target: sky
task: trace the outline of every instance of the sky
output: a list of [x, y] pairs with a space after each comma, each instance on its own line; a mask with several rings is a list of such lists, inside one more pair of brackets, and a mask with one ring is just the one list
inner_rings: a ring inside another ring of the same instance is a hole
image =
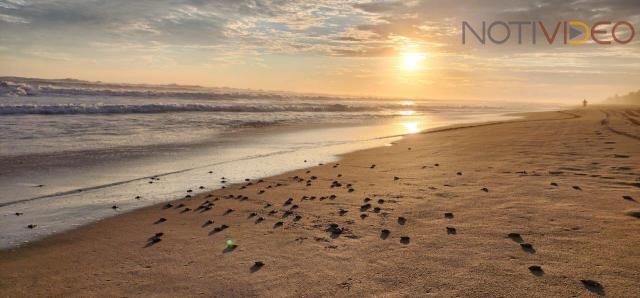
[[[0, 75], [48, 78], [71, 78], [110, 82], [163, 84], [167, 83], [319, 93], [405, 98], [575, 102], [584, 98], [594, 101], [640, 89], [640, 32], [628, 44], [601, 45], [591, 41], [581, 45], [547, 44], [538, 32], [536, 45], [531, 44], [529, 30], [525, 30], [523, 44], [517, 44], [515, 27], [511, 27], [511, 38], [505, 44], [481, 43], [475, 38], [462, 43], [463, 21], [480, 31], [483, 20], [488, 25], [496, 21], [543, 21], [551, 30], [558, 21], [580, 20], [590, 25], [598, 21], [626, 21], [640, 31], [640, 2], [636, 0], [492, 0], [476, 1], [430, 0], [393, 1], [327, 0], [302, 1], [268, 0], [0, 0]], [[622, 25], [618, 32], [623, 37], [632, 34]], [[498, 25], [495, 36], [505, 36]], [[610, 34], [603, 34], [601, 39], [611, 40]], [[611, 31], [612, 25], [603, 25], [604, 30]]]

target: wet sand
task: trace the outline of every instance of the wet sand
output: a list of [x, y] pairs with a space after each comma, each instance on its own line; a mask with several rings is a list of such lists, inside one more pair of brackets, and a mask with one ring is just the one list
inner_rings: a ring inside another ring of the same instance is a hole
[[408, 136], [394, 145], [347, 154], [338, 162], [235, 185], [206, 194], [130, 212], [39, 241], [19, 249], [0, 251], [0, 296], [284, 296], [396, 296], [535, 297], [604, 295], [614, 297], [631, 297], [640, 293], [640, 166], [640, 108], [597, 107], [579, 110], [528, 114], [523, 120], [445, 129]]

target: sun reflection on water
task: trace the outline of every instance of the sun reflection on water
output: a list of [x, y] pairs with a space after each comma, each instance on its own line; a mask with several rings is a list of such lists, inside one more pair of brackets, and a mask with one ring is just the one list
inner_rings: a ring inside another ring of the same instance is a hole
[[411, 116], [415, 114], [415, 111], [411, 110], [403, 110], [398, 113], [402, 116]]
[[401, 123], [405, 130], [407, 134], [414, 134], [420, 132], [420, 123], [416, 121], [412, 121], [414, 122], [405, 122]]

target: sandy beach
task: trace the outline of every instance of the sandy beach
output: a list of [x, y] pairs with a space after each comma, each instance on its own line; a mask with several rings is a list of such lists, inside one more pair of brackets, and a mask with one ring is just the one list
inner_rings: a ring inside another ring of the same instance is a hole
[[602, 106], [568, 111], [532, 113], [519, 120], [441, 129], [408, 136], [393, 145], [343, 155], [340, 161], [239, 184], [205, 194], [133, 211], [73, 230], [15, 249], [0, 251], [0, 297], [67, 296], [155, 296], [162, 297], [219, 296], [310, 297], [328, 296], [497, 297], [587, 297], [592, 296], [637, 297], [640, 292], [640, 147], [640, 109]]

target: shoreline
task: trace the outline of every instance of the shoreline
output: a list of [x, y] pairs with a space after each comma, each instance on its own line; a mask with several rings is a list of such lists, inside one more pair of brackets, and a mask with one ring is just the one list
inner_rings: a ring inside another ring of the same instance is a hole
[[[338, 141], [320, 146], [315, 149], [301, 147], [297, 144], [292, 148], [264, 154], [236, 156], [230, 160], [209, 157], [213, 154], [205, 150], [206, 144], [172, 153], [160, 153], [155, 157], [132, 161], [123, 169], [119, 166], [104, 166], [100, 167], [85, 165], [74, 172], [84, 171], [87, 178], [78, 178], [63, 167], [61, 176], [55, 175], [56, 170], [45, 167], [38, 170], [38, 175], [30, 177], [17, 175], [4, 182], [24, 185], [24, 191], [13, 200], [0, 203], [0, 208], [9, 209], [4, 218], [0, 218], [0, 225], [6, 225], [1, 237], [0, 249], [8, 249], [80, 226], [92, 223], [97, 219], [114, 216], [110, 209], [113, 204], [123, 208], [116, 211], [136, 209], [180, 198], [185, 188], [203, 186], [208, 190], [218, 189], [223, 185], [209, 180], [192, 181], [183, 178], [200, 175], [200, 171], [220, 173], [227, 176], [227, 182], [239, 182], [248, 177], [252, 179], [264, 178], [292, 170], [308, 167], [312, 164], [333, 161], [341, 154], [380, 146], [412, 133], [405, 132], [398, 134], [402, 121], [425, 120], [422, 116], [415, 118], [388, 120], [376, 120], [356, 125], [337, 124], [324, 127], [317, 125], [266, 128], [257, 133], [260, 139], [287, 139], [307, 133], [326, 136], [325, 130], [337, 133], [347, 133], [347, 137], [341, 137]], [[434, 126], [426, 130], [491, 121], [504, 121], [514, 117], [509, 114], [477, 114], [478, 119], [459, 119], [455, 121], [438, 120], [425, 126]], [[281, 166], [267, 167], [256, 172], [254, 167], [243, 174], [233, 170], [233, 165], [281, 163]], [[117, 177], [119, 170], [130, 174], [129, 168], [133, 168], [137, 174], [121, 176], [123, 180], [103, 179]], [[66, 209], [66, 213], [51, 219], [49, 214], [63, 212], [66, 204], [83, 210]], [[361, 130], [374, 131], [379, 127], [385, 131], [359, 135], [353, 133]], [[24, 232], [24, 227], [30, 224], [39, 224], [38, 230]], [[24, 213], [19, 223], [9, 217], [15, 212]], [[180, 162], [167, 164], [166, 157], [171, 159], [180, 158]], [[309, 154], [315, 156], [307, 163], [302, 163], [302, 159], [308, 159]], [[90, 180], [97, 182], [86, 186], [80, 183]], [[77, 218], [79, 215], [89, 219], [65, 220], [65, 218]], [[241, 149], [249, 134], [245, 132], [245, 140], [240, 139]], [[28, 187], [21, 181], [30, 181], [32, 186]], [[64, 184], [70, 184], [77, 187], [68, 189]], [[10, 192], [5, 192], [5, 198], [12, 197]], [[21, 197], [33, 191], [33, 196]], [[148, 181], [156, 184], [145, 187]], [[50, 206], [54, 208], [38, 208], [38, 206]], [[253, 145], [258, 145], [264, 141], [259, 140]], [[81, 207], [76, 203], [87, 202]], [[105, 173], [96, 177], [96, 172]], [[222, 147], [216, 150], [227, 150]], [[46, 187], [35, 187], [39, 184]], [[102, 194], [101, 198], [95, 196]]]
[[[70, 267], [64, 261], [88, 266], [80, 269], [88, 274], [96, 271], [111, 277], [107, 282], [87, 277], [81, 281], [86, 286], [72, 285], [73, 291], [60, 287], [67, 283], [58, 281], [77, 277], [78, 273], [70, 272], [38, 282], [34, 294], [43, 289], [52, 290], [51, 294], [83, 294], [132, 295], [140, 291], [144, 293], [198, 295], [197, 288], [204, 294], [231, 295], [261, 295], [296, 296], [307, 290], [315, 296], [384, 294], [391, 295], [417, 295], [425, 288], [416, 285], [392, 286], [391, 281], [411, 280], [429, 278], [435, 283], [428, 288], [441, 295], [453, 296], [465, 293], [471, 296], [481, 296], [488, 293], [531, 293], [522, 288], [502, 287], [506, 281], [516, 285], [522, 283], [510, 278], [517, 278], [547, 286], [540, 293], [559, 295], [596, 292], [580, 288], [579, 276], [568, 278], [571, 266], [577, 266], [586, 274], [590, 266], [579, 261], [582, 257], [571, 256], [577, 264], [563, 264], [558, 254], [568, 257], [572, 253], [561, 253], [568, 236], [564, 235], [556, 242], [545, 239], [545, 234], [564, 233], [554, 228], [545, 232], [535, 232], [549, 227], [537, 222], [534, 217], [523, 223], [527, 228], [511, 228], [517, 231], [528, 241], [533, 237], [536, 250], [541, 245], [540, 252], [519, 254], [518, 250], [504, 249], [506, 236], [496, 238], [492, 231], [496, 227], [515, 225], [509, 211], [530, 210], [538, 217], [546, 219], [545, 224], [553, 226], [560, 222], [571, 231], [578, 221], [579, 234], [592, 228], [586, 217], [568, 218], [564, 215], [573, 207], [605, 219], [604, 226], [613, 231], [619, 241], [629, 244], [640, 244], [639, 237], [623, 233], [606, 223], [619, 218], [609, 213], [608, 208], [623, 206], [640, 208], [622, 200], [604, 205], [586, 191], [603, 193], [595, 186], [602, 182], [584, 181], [579, 194], [577, 189], [558, 190], [536, 180], [532, 184], [543, 189], [543, 198], [530, 197], [530, 201], [510, 201], [502, 196], [494, 197], [494, 189], [511, 197], [535, 195], [531, 185], [521, 186], [533, 194], [524, 193], [517, 187], [522, 179], [545, 177], [563, 180], [571, 178], [608, 180], [603, 173], [579, 175], [579, 167], [570, 165], [558, 166], [572, 161], [564, 157], [592, 156], [591, 148], [571, 147], [576, 153], [566, 155], [562, 145], [549, 132], [539, 131], [535, 124], [567, 131], [565, 136], [569, 145], [578, 144], [584, 140], [574, 136], [580, 134], [592, 143], [610, 130], [613, 138], [626, 138], [610, 128], [632, 135], [636, 132], [625, 126], [616, 126], [622, 118], [615, 115], [627, 108], [613, 108], [612, 119], [602, 125], [597, 108], [566, 111], [526, 113], [527, 118], [455, 127], [443, 127], [405, 136], [392, 146], [371, 148], [339, 155], [338, 162], [296, 170], [255, 181], [250, 185], [243, 183], [229, 185], [225, 188], [199, 194], [192, 198], [170, 201], [175, 206], [182, 204], [192, 209], [184, 212], [171, 212], [161, 208], [167, 202], [138, 209], [101, 220], [15, 248], [0, 251], [0, 261], [9, 265], [0, 271], [0, 280], [14, 281], [0, 284], [0, 290], [20, 296], [29, 293], [25, 277], [46, 276], [47, 271]], [[506, 149], [492, 148], [489, 143], [502, 144], [505, 139], [533, 145], [537, 140], [521, 139], [507, 134], [511, 131], [527, 136], [523, 131], [539, 133], [542, 142], [553, 148], [538, 147], [550, 152], [542, 156], [551, 159], [548, 163], [539, 156], [524, 163], [517, 159], [518, 150], [533, 155], [540, 154], [528, 146], [519, 147], [505, 144]], [[634, 171], [633, 164], [637, 157], [627, 152], [637, 150], [636, 140], [615, 140], [625, 148], [613, 160], [604, 159], [608, 167], [631, 168], [615, 171]], [[607, 294], [623, 294], [639, 288], [632, 284], [625, 274], [617, 281], [612, 281], [602, 268], [597, 270], [604, 281]], [[517, 271], [508, 270], [513, 276], [505, 275], [498, 269], [514, 261], [541, 264], [546, 276], [532, 276], [522, 264]], [[430, 270], [419, 269], [419, 276], [410, 275], [411, 263], [424, 264], [420, 259], [434, 249], [443, 251], [444, 259], [431, 259]], [[236, 279], [221, 274], [219, 270], [203, 271], [187, 265], [182, 268], [166, 267], [182, 263], [179, 255], [208, 264], [208, 268], [227, 269]], [[631, 254], [626, 266], [607, 257], [605, 264], [620, 266], [629, 274], [634, 273], [632, 265], [640, 265], [640, 254], [627, 249], [622, 245], [616, 249]], [[223, 289], [199, 285], [181, 275], [189, 272], [201, 274], [223, 285]], [[213, 224], [200, 227], [210, 211], [193, 213], [201, 200], [213, 200]], [[161, 229], [166, 234], [161, 241], [146, 248], [130, 245], [144, 242], [142, 236]], [[302, 289], [275, 283], [277, 279], [265, 273], [278, 268], [276, 275], [298, 281], [309, 287]], [[157, 266], [170, 270], [168, 275], [190, 286], [171, 287], [161, 285], [168, 280], [158, 275]], [[578, 241], [590, 257], [602, 243], [578, 236]], [[369, 270], [357, 270], [369, 266], [359, 253], [376, 256], [386, 267], [375, 266]], [[239, 239], [237, 249], [223, 250], [224, 245], [218, 234], [224, 234], [229, 238]], [[627, 181], [607, 191], [633, 194], [633, 181]], [[357, 212], [364, 196], [374, 198], [369, 204], [381, 208], [377, 213], [367, 209]], [[638, 221], [624, 213], [633, 211], [622, 209], [619, 217], [628, 221], [625, 231], [639, 226]], [[337, 221], [341, 230], [337, 237], [326, 238], [327, 224]], [[168, 230], [165, 223], [147, 225], [162, 214], [167, 214], [169, 224], [175, 221], [177, 225]], [[119, 287], [111, 283], [119, 273], [139, 281], [133, 286], [121, 278]], [[489, 279], [472, 274], [471, 282], [459, 279], [477, 270], [493, 274]], [[265, 268], [253, 272], [247, 271], [253, 261], [264, 258]], [[255, 213], [269, 223], [257, 224], [247, 221], [246, 214]], [[586, 200], [605, 211], [585, 209], [573, 200]], [[392, 227], [390, 239], [378, 239], [377, 233], [383, 227]], [[487, 195], [489, 200], [488, 207], [466, 198]], [[505, 207], [496, 218], [486, 219], [483, 214], [496, 211], [488, 208]], [[511, 163], [534, 167], [534, 171], [516, 168], [505, 174]], [[407, 244], [397, 243], [399, 238], [394, 229], [411, 238]], [[353, 184], [353, 188], [337, 187], [327, 188], [332, 180], [344, 184]], [[221, 223], [231, 227], [211, 234], [205, 234]], [[452, 234], [439, 236], [447, 225], [456, 225]], [[391, 219], [403, 214], [408, 223], [399, 225]], [[572, 120], [594, 127], [584, 133], [582, 127], [576, 127]], [[371, 284], [371, 280], [360, 277], [354, 270], [377, 281], [387, 287]], [[292, 205], [301, 205], [284, 218], [279, 217]], [[459, 255], [469, 250], [479, 253], [481, 258]], [[394, 273], [382, 280], [371, 273]], [[442, 213], [451, 211], [456, 215], [452, 219], [442, 218]], [[133, 269], [145, 263], [153, 264], [149, 270]], [[343, 282], [323, 284], [323, 278], [338, 279]], [[450, 244], [454, 237], [463, 238], [464, 244]], [[270, 204], [275, 214], [266, 213], [263, 204]], [[309, 185], [291, 179], [292, 175], [302, 177]], [[203, 249], [212, 253], [213, 258], [195, 252]], [[407, 158], [410, 154], [417, 154], [418, 165]], [[458, 222], [459, 214], [474, 223]], [[565, 278], [555, 282], [547, 276], [556, 277], [564, 274]], [[292, 203], [280, 206], [288, 197], [294, 198]], [[407, 256], [401, 260], [394, 258], [396, 252]], [[465, 266], [473, 263], [484, 264], [481, 268]], [[299, 265], [298, 269], [288, 269], [287, 263]], [[571, 177], [550, 172], [575, 173]], [[425, 138], [438, 139], [437, 143], [425, 142]], [[469, 161], [476, 161], [480, 166], [469, 167]], [[328, 199], [329, 193], [336, 193], [337, 199]], [[145, 256], [149, 251], [156, 251], [157, 256]], [[340, 266], [341, 262], [349, 264], [356, 269]], [[487, 185], [487, 191], [479, 191], [483, 183]], [[540, 254], [553, 260], [545, 263]], [[331, 260], [325, 264], [319, 254]], [[497, 251], [485, 250], [483, 243]], [[109, 264], [119, 264], [124, 267], [112, 268]], [[384, 262], [387, 257], [400, 262]], [[565, 126], [556, 127], [554, 122], [562, 122]], [[501, 261], [500, 255], [513, 257]], [[379, 161], [365, 162], [377, 156]], [[433, 172], [425, 177], [422, 170]], [[486, 158], [472, 158], [475, 153]], [[554, 200], [568, 200], [558, 205]], [[472, 236], [474, 229], [482, 236]], [[319, 206], [311, 207], [320, 201], [326, 201]], [[375, 204], [380, 198], [388, 202]], [[222, 212], [226, 209], [233, 210], [226, 215]], [[302, 216], [298, 221], [289, 217]], [[87, 285], [100, 286], [100, 290], [93, 288]], [[290, 254], [292, 248], [299, 256]], [[241, 255], [242, 259], [235, 259], [234, 255]], [[305, 259], [310, 265], [300, 264]], [[485, 257], [498, 263], [487, 262]], [[454, 266], [453, 272], [445, 269]], [[498, 181], [494, 176], [504, 176]], [[242, 288], [242, 283], [252, 285]], [[621, 161], [628, 165], [616, 165]], [[406, 165], [398, 168], [394, 164]], [[479, 281], [488, 282], [480, 286]], [[547, 166], [547, 173], [541, 170]], [[95, 260], [96, 254], [102, 257]], [[372, 163], [378, 164], [370, 169]]]
[[[499, 125], [507, 123], [514, 123], [544, 121], [564, 120], [580, 117], [575, 114], [567, 112], [564, 110], [556, 111], [528, 112], [503, 114], [502, 116], [511, 116], [520, 118], [509, 120], [492, 121], [473, 123], [461, 123], [441, 126], [423, 130], [417, 133], [408, 133], [381, 137], [375, 139], [386, 139], [401, 138], [390, 144], [395, 145], [403, 140], [407, 136], [437, 133], [480, 127]], [[100, 222], [109, 219], [117, 218], [131, 213], [150, 208], [156, 208], [166, 204], [184, 200], [184, 198], [172, 199], [174, 200], [165, 201], [142, 207], [126, 211], [117, 215], [106, 217], [90, 223], [78, 226], [74, 228], [45, 236], [34, 241], [5, 249], [0, 250], [15, 250], [20, 249], [63, 233], [73, 232], [74, 230], [81, 229], [86, 226]], [[51, 198], [67, 194], [81, 193], [87, 190], [91, 190], [95, 188], [102, 188], [106, 185], [100, 185], [98, 186], [41, 196], [24, 200], [28, 201]], [[537, 115], [549, 113], [557, 113], [569, 115], [569, 118], [547, 119], [526, 119]], [[226, 184], [219, 188], [208, 191], [199, 192], [194, 195], [200, 197], [223, 190], [228, 187], [235, 187], [240, 186], [244, 183], [238, 182], [239, 183]], [[271, 176], [263, 177], [258, 177], [254, 180], [272, 178], [294, 172], [305, 170], [309, 170], [324, 164], [316, 164]], [[337, 163], [347, 155], [369, 150], [381, 148], [382, 146], [367, 148], [336, 155]], [[122, 184], [140, 180], [141, 181], [152, 177], [156, 177], [173, 174], [174, 173], [164, 173], [160, 175], [153, 175], [139, 178], [129, 181], [123, 181], [115, 182], [114, 185]], [[4, 205], [0, 204], [0, 207], [16, 204], [23, 203], [23, 200], [16, 202], [10, 202]], [[187, 171], [192, 169], [180, 170]]]

